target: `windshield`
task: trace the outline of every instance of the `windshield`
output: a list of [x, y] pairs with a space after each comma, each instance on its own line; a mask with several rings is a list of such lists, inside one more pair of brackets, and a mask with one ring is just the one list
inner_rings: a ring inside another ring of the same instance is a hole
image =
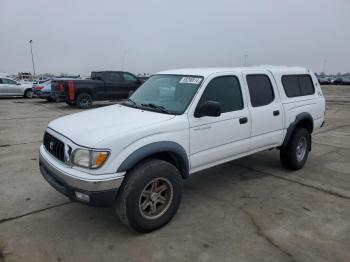
[[169, 75], [156, 75], [153, 76], [137, 89], [128, 100], [123, 104], [136, 107], [140, 107], [154, 111], [158, 111], [162, 113], [175, 114], [183, 114], [189, 105], [193, 97], [204, 79], [200, 76]]

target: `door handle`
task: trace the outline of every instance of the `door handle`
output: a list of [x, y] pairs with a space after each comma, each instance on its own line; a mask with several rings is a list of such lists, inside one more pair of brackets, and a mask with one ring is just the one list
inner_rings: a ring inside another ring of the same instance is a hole
[[278, 116], [280, 114], [279, 110], [275, 110], [274, 112], [273, 110], [273, 115], [276, 116]]
[[239, 117], [239, 122], [240, 124], [244, 124], [248, 122], [248, 118], [246, 117], [241, 117], [240, 119]]

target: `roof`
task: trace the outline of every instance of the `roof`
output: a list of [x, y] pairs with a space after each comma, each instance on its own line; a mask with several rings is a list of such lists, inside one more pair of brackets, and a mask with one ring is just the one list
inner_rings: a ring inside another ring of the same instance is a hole
[[212, 74], [214, 73], [231, 72], [235, 72], [255, 70], [267, 70], [274, 73], [293, 73], [297, 74], [308, 73], [308, 69], [301, 67], [274, 66], [266, 65], [258, 65], [260, 66], [242, 67], [234, 67], [200, 68], [192, 68], [176, 69], [163, 71], [156, 73], [159, 74], [166, 74], [189, 75], [193, 75], [207, 77]]

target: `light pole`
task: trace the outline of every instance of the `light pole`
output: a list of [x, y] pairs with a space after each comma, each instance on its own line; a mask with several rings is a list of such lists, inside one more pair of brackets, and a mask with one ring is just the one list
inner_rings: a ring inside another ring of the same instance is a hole
[[30, 45], [31, 52], [32, 64], [34, 76], [34, 80], [36, 77], [35, 66], [34, 61], [32, 48], [32, 44], [33, 40], [31, 40], [29, 41]]
[[323, 62], [323, 67], [322, 72], [325, 73], [327, 61], [325, 58]]
[[125, 59], [127, 52], [128, 51], [124, 50], [122, 58], [121, 70], [123, 70], [124, 69]]
[[244, 56], [244, 66], [248, 65], [247, 64], [247, 59], [248, 55], [246, 53]]

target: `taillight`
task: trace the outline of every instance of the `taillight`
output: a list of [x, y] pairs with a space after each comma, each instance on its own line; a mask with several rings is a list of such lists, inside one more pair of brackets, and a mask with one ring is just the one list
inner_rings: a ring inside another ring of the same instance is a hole
[[62, 82], [60, 82], [59, 88], [61, 93], [64, 93], [64, 83]]
[[45, 87], [43, 86], [37, 86], [36, 85], [35, 90], [41, 90]]

